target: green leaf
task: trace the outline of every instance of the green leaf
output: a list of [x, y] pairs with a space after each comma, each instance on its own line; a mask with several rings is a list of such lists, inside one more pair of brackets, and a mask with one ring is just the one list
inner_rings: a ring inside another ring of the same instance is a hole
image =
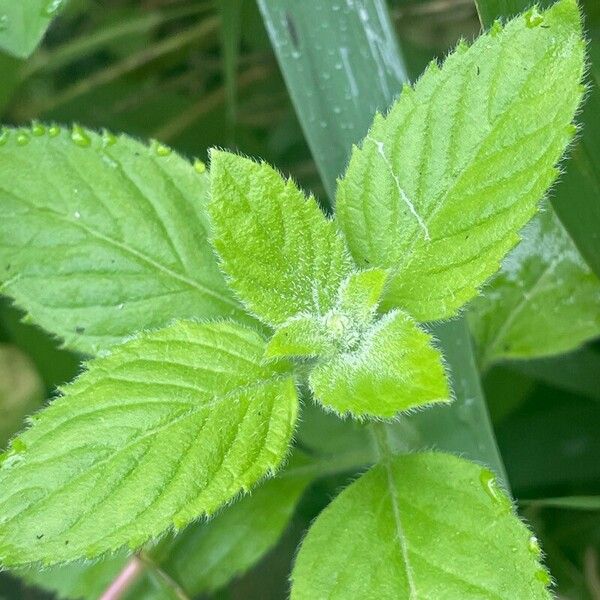
[[576, 0], [561, 0], [545, 13], [521, 16], [501, 28], [499, 24], [469, 47], [462, 42], [439, 69], [434, 62], [413, 88], [406, 87], [386, 117], [378, 115], [361, 148], [354, 148], [346, 175], [338, 184], [337, 217], [357, 264], [390, 268], [391, 274], [382, 308], [401, 307], [421, 321], [450, 317], [473, 296], [484, 281], [497, 270], [502, 257], [518, 242], [518, 231], [535, 213], [537, 204], [556, 177], [555, 166], [575, 132], [571, 122], [583, 94], [584, 45]]
[[53, 17], [57, 14], [66, 3], [66, 0], [0, 0], [0, 48], [17, 57], [26, 58], [31, 55], [37, 47], [51, 22]]
[[312, 197], [306, 198], [291, 180], [284, 180], [272, 167], [229, 153], [213, 150], [211, 154], [211, 202], [209, 206], [214, 232], [214, 245], [221, 258], [223, 269], [230, 279], [229, 283], [250, 310], [266, 323], [276, 326], [301, 313], [322, 315], [331, 309], [336, 299], [339, 286], [352, 269], [352, 261], [333, 223], [327, 220]]
[[585, 341], [600, 335], [600, 281], [580, 255], [573, 242], [551, 209], [550, 209], [539, 214], [524, 230], [522, 242], [505, 260], [501, 270], [479, 298], [473, 303], [469, 313], [469, 321], [479, 348], [482, 365], [486, 366], [500, 359], [511, 358], [531, 358], [557, 354], [575, 349]]
[[126, 545], [133, 550], [172, 527], [179, 529], [202, 514], [213, 514], [219, 507], [277, 468], [286, 452], [296, 421], [297, 397], [289, 366], [283, 361], [263, 366], [264, 339], [252, 330], [227, 322], [200, 324], [182, 321], [165, 329], [145, 335], [116, 348], [111, 355], [91, 361], [87, 372], [63, 390], [63, 395], [33, 419], [31, 428], [14, 440], [0, 470], [0, 563], [10, 567], [38, 561], [49, 565], [85, 557], [93, 558]]
[[[34, 322], [64, 339], [69, 347], [92, 354], [144, 329], [163, 327], [175, 318], [230, 316], [243, 319], [243, 310], [228, 291], [207, 238], [208, 177], [166, 147], [155, 144], [150, 148], [125, 136], [99, 135], [76, 126], [71, 132], [37, 124], [30, 130], [5, 130], [0, 141], [0, 203], [0, 291], [14, 298]], [[28, 173], [16, 178], [14, 173]]]
[[379, 600], [385, 598], [460, 600], [489, 598], [511, 600], [518, 598], [531, 600], [552, 598], [546, 587], [551, 578], [539, 563], [539, 545], [515, 514], [508, 499], [495, 483], [491, 472], [463, 459], [439, 453], [426, 453], [395, 457], [373, 468], [342, 492], [319, 516], [302, 544], [292, 576], [292, 600], [323, 598], [346, 600], [350, 589], [354, 598]]
[[[180, 584], [190, 597], [215, 591], [256, 564], [278, 541], [291, 519], [302, 494], [310, 480], [306, 477], [288, 477], [284, 476], [271, 480], [247, 497], [227, 508], [205, 524], [191, 526], [176, 541], [167, 558], [160, 563], [161, 568]], [[157, 592], [145, 594], [138, 591], [137, 598], [161, 600], [164, 596]]]
[[265, 358], [293, 357], [312, 357], [335, 352], [335, 347], [328, 333], [326, 324], [312, 316], [299, 315], [290, 319], [283, 325], [277, 329], [267, 345]]
[[[439, 351], [431, 345], [431, 336], [422, 330], [410, 316], [400, 311], [392, 311], [361, 332], [352, 344], [330, 359], [317, 364], [310, 375], [309, 382], [315, 396], [325, 407], [340, 413], [350, 413], [355, 416], [368, 416], [391, 417], [401, 411], [435, 402], [446, 402], [450, 400], [450, 394]], [[353, 340], [353, 336], [341, 332], [340, 339]]]
[[26, 416], [41, 406], [44, 391], [42, 382], [31, 360], [15, 346], [8, 344], [0, 344], [0, 448], [5, 448], [8, 439], [20, 429]]

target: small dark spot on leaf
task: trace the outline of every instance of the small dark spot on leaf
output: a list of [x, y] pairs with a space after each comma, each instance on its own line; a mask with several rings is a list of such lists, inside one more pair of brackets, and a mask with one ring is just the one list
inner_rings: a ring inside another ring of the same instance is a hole
[[140, 156], [140, 152], [136, 151], [134, 151], [134, 155], [136, 156]]
[[550, 26], [546, 24], [547, 25], [540, 25], [541, 28], [548, 29], [550, 28]]
[[11, 264], [7, 264], [6, 267], [6, 271], [10, 271], [11, 268]]
[[43, 538], [44, 536], [44, 535], [42, 532], [41, 534], [37, 534], [36, 537], [38, 540]]
[[69, 544], [69, 540], [65, 540], [65, 545], [68, 545]]
[[85, 328], [80, 326], [79, 326], [75, 328], [76, 333], [81, 334], [83, 334], [85, 332]]
[[476, 71], [477, 75], [480, 75], [480, 68], [478, 64], [476, 67]]

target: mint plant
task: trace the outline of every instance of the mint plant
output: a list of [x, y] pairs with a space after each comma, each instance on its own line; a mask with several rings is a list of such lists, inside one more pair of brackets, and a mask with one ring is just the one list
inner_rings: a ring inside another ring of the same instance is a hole
[[[558, 173], [556, 165], [576, 132], [573, 119], [583, 95], [584, 45], [576, 1], [562, 0], [545, 12], [534, 9], [480, 37], [471, 47], [462, 42], [440, 67], [434, 62], [414, 86], [405, 88], [386, 116], [378, 115], [362, 144], [353, 150], [346, 174], [338, 183], [336, 215], [328, 218], [313, 199], [267, 164], [216, 149], [211, 152], [210, 173], [201, 162], [190, 163], [156, 141], [148, 147], [125, 136], [34, 123], [30, 129], [4, 129], [0, 139], [2, 221], [0, 225], [0, 289], [28, 313], [28, 318], [61, 338], [68, 347], [93, 356], [82, 373], [12, 441], [0, 468], [0, 564], [13, 568], [56, 565], [154, 545], [251, 490], [278, 470], [289, 453], [302, 402], [312, 401], [342, 417], [369, 421], [378, 463], [337, 497], [315, 522], [302, 545], [292, 577], [292, 598], [402, 597], [407, 598], [549, 598], [550, 575], [541, 564], [539, 546], [488, 469], [440, 452], [396, 456], [384, 420], [421, 407], [431, 410], [452, 397], [442, 357], [425, 323], [455, 316], [497, 270]], [[229, 577], [256, 560], [251, 556], [226, 571]]]

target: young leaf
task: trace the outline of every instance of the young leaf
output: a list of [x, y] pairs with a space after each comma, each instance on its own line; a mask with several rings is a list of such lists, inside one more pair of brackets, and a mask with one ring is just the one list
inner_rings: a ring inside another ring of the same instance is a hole
[[171, 527], [180, 528], [202, 514], [210, 514], [277, 467], [286, 453], [296, 419], [297, 397], [289, 366], [283, 361], [263, 366], [264, 340], [256, 332], [228, 322], [201, 324], [181, 321], [165, 329], [150, 333], [119, 346], [108, 356], [91, 361], [87, 372], [63, 390], [63, 395], [33, 419], [31, 428], [14, 440], [0, 470], [0, 564], [16, 567], [38, 561], [48, 565], [100, 554], [126, 546], [134, 549]]
[[51, 22], [53, 17], [57, 15], [61, 8], [65, 5], [67, 0], [0, 0], [0, 49], [20, 58], [26, 58], [31, 55], [38, 45]]
[[207, 238], [208, 175], [196, 171], [189, 163], [160, 144], [150, 148], [125, 136], [99, 135], [76, 126], [71, 132], [37, 124], [30, 130], [6, 130], [0, 135], [0, 208], [0, 291], [10, 296], [29, 313], [29, 318], [49, 331], [63, 338], [68, 346], [85, 353], [95, 353], [142, 329], [163, 327], [175, 318], [230, 316], [243, 319], [243, 310], [228, 291]]
[[548, 209], [537, 216], [526, 228], [523, 241], [505, 260], [501, 270], [481, 296], [476, 299], [469, 311], [469, 321], [479, 348], [482, 364], [487, 365], [502, 358], [530, 358], [556, 354], [574, 349], [586, 340], [600, 335], [600, 281], [583, 259], [566, 231], [552, 210]]
[[313, 357], [335, 352], [335, 347], [332, 340], [328, 334], [327, 327], [323, 321], [312, 316], [299, 315], [290, 319], [283, 325], [277, 329], [267, 344], [265, 358], [292, 357]]
[[312, 197], [306, 198], [291, 180], [284, 180], [272, 167], [230, 153], [213, 150], [211, 154], [211, 202], [209, 206], [214, 232], [214, 245], [221, 258], [223, 271], [230, 277], [230, 284], [251, 311], [268, 324], [277, 326], [300, 313], [323, 315], [333, 306], [340, 284], [351, 271], [352, 262], [344, 243], [332, 222], [328, 221]]
[[498, 489], [491, 472], [463, 459], [438, 452], [391, 457], [373, 468], [342, 492], [319, 516], [302, 544], [292, 576], [292, 600], [327, 598], [331, 600], [348, 598], [348, 590], [352, 590], [352, 597], [366, 600], [388, 598], [452, 600], [492, 598], [500, 600], [550, 600], [551, 596], [546, 587], [551, 578], [539, 563], [539, 546], [525, 526], [514, 514], [509, 499]]
[[400, 311], [391, 311], [369, 327], [355, 345], [316, 365], [309, 377], [310, 386], [316, 398], [326, 407], [340, 413], [350, 413], [355, 416], [392, 417], [401, 411], [431, 403], [450, 401], [450, 395], [440, 352], [431, 345], [431, 337], [419, 327], [409, 315]]
[[338, 184], [337, 217], [358, 266], [383, 266], [391, 271], [383, 308], [400, 307], [421, 321], [448, 318], [476, 294], [478, 287], [498, 269], [501, 258], [518, 242], [518, 231], [534, 214], [537, 204], [556, 177], [555, 166], [573, 135], [572, 120], [583, 94], [584, 44], [576, 0], [561, 0], [546, 12], [524, 15], [481, 36], [469, 49], [461, 43], [440, 69], [434, 62], [413, 88], [406, 87], [386, 117], [378, 116], [360, 148], [354, 148], [346, 175]]

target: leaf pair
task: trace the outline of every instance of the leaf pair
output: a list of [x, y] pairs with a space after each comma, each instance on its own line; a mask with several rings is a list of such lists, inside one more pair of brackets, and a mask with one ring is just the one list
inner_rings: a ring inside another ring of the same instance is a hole
[[380, 269], [358, 272], [335, 225], [324, 216], [312, 197], [307, 199], [291, 180], [286, 181], [270, 166], [220, 151], [211, 153], [212, 202], [209, 206], [215, 235], [213, 243], [221, 258], [221, 266], [229, 278], [229, 283], [252, 313], [276, 330], [267, 347], [266, 358], [292, 357], [317, 358], [309, 376], [309, 383], [317, 399], [326, 407], [341, 413], [390, 417], [405, 409], [448, 398], [449, 394], [439, 352], [430, 345], [430, 338], [409, 315], [401, 311], [393, 311], [379, 319], [377, 307], [385, 286], [387, 273]]

